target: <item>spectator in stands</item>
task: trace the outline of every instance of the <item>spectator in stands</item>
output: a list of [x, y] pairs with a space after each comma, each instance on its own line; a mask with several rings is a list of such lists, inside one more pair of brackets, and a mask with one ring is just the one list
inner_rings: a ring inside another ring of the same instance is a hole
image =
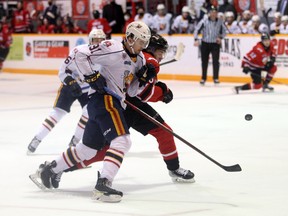
[[90, 20], [87, 25], [87, 32], [91, 32], [92, 29], [102, 29], [106, 35], [107, 38], [110, 38], [111, 36], [112, 29], [109, 24], [106, 18], [100, 18], [100, 14], [98, 10], [94, 10], [92, 13], [94, 19]]
[[234, 16], [234, 20], [237, 16], [237, 13], [235, 8], [231, 3], [230, 5], [229, 0], [224, 0], [222, 5], [219, 6], [219, 8], [218, 12], [221, 12], [225, 14], [227, 12], [232, 12]]
[[131, 16], [130, 11], [129, 13], [128, 11], [124, 13], [124, 18], [125, 22], [122, 32], [123, 33], [127, 32], [126, 31], [127, 26], [132, 22], [134, 21], [133, 17]]
[[16, 33], [30, 33], [31, 31], [30, 21], [30, 17], [28, 11], [24, 10], [23, 7], [23, 3], [22, 1], [18, 1], [17, 4], [17, 9], [13, 12], [12, 19], [12, 24], [13, 32]]
[[153, 17], [153, 22], [152, 29], [158, 33], [159, 34], [169, 34], [171, 31], [170, 27], [171, 29], [172, 18], [173, 18], [171, 13], [167, 13], [166, 10], [166, 9], [164, 4], [158, 4], [157, 7], [157, 12]]
[[201, 7], [200, 10], [200, 14], [198, 18], [198, 21], [202, 20], [206, 14], [206, 18], [207, 17], [209, 16], [207, 15], [211, 9], [212, 5], [213, 6], [212, 2], [214, 1], [212, 0], [205, 0], [205, 1]]
[[49, 23], [55, 25], [56, 23], [56, 21], [59, 15], [58, 12], [58, 7], [54, 4], [53, 0], [48, 0], [48, 7], [46, 8], [43, 16], [48, 19]]
[[52, 23], [51, 25], [46, 17], [45, 19], [44, 17], [43, 22], [41, 26], [38, 26], [38, 34], [45, 34], [54, 33], [54, 29], [55, 27]]
[[74, 24], [72, 18], [68, 15], [70, 14], [66, 14], [63, 18], [63, 23], [65, 27], [64, 28], [64, 33], [74, 33]]
[[112, 33], [122, 33], [122, 30], [124, 26], [124, 22], [125, 23], [123, 10], [121, 6], [121, 5], [116, 4], [115, 0], [110, 0], [110, 3], [104, 6], [103, 9], [103, 18], [105, 18], [108, 20], [109, 24], [112, 28]]
[[231, 11], [229, 11], [225, 13], [225, 20], [226, 34], [240, 34], [241, 32], [241, 30], [237, 24], [237, 20], [236, 22], [234, 18], [234, 13]]
[[193, 15], [193, 18], [190, 14], [190, 11], [188, 6], [184, 6], [182, 9], [182, 14], [177, 16], [174, 20], [171, 28], [173, 33], [178, 33], [182, 34], [193, 33], [195, 28], [196, 23], [196, 19]]
[[282, 23], [280, 27], [280, 34], [288, 34], [288, 15], [284, 15], [283, 17], [282, 15], [281, 21]]
[[63, 18], [59, 16], [56, 21], [56, 24], [54, 29], [54, 33], [64, 33], [65, 31], [65, 26], [63, 22]]
[[73, 33], [83, 34], [88, 32], [82, 28], [78, 25], [78, 20], [76, 20], [72, 23], [74, 24]]
[[267, 25], [263, 23], [261, 23], [260, 17], [258, 15], [254, 15], [251, 20], [252, 20], [252, 23], [250, 27], [249, 25], [248, 32], [246, 33], [251, 34], [256, 34], [269, 33], [269, 29]]
[[277, 8], [277, 12], [279, 12], [283, 15], [288, 15], [288, 0], [278, 0]]
[[1, 20], [0, 22], [0, 72], [1, 72], [3, 65], [3, 63], [8, 55], [9, 54], [10, 46], [12, 42], [12, 38], [11, 33], [7, 25], [5, 25]]
[[252, 23], [251, 19], [252, 15], [250, 11], [249, 10], [245, 10], [242, 14], [242, 19], [239, 23], [239, 28], [240, 28], [242, 33], [247, 34], [248, 32], [249, 27], [253, 24]]
[[272, 36], [276, 34], [279, 34], [280, 33], [281, 17], [282, 17], [280, 12], [275, 12], [274, 15], [274, 22], [270, 24], [270, 35], [272, 35]]
[[4, 16], [5, 18], [7, 14], [6, 15], [6, 11], [3, 7], [3, 3], [1, 1], [0, 4], [0, 22]]
[[217, 17], [219, 19], [223, 21], [224, 22], [225, 21], [225, 17], [224, 13], [220, 12], [218, 12]]
[[139, 7], [137, 11], [137, 14], [134, 19], [136, 21], [141, 21], [145, 23], [148, 27], [152, 28], [153, 22], [153, 16], [149, 13], [145, 13], [145, 11], [144, 7]]

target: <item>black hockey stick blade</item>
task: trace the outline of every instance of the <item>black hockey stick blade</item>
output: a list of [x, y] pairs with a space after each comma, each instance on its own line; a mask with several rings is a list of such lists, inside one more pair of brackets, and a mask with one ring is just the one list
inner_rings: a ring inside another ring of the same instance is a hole
[[238, 172], [242, 171], [242, 169], [240, 165], [238, 164], [234, 164], [236, 165], [228, 166], [222, 166], [223, 169], [228, 172]]

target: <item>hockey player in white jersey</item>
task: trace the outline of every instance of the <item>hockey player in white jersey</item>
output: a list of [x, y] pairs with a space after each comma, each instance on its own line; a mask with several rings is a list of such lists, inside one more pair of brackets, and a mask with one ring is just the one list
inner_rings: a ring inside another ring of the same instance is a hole
[[234, 17], [234, 13], [230, 11], [229, 11], [225, 13], [225, 20], [226, 34], [241, 34], [241, 30], [239, 26], [237, 25], [237, 21], [233, 20], [235, 19]]
[[252, 23], [250, 27], [249, 25], [248, 32], [246, 33], [251, 34], [256, 34], [269, 33], [269, 29], [267, 25], [263, 23], [261, 23], [260, 17], [258, 15], [254, 15], [251, 20], [252, 20]]
[[241, 33], [246, 34], [248, 33], [248, 30], [252, 23], [251, 18], [252, 16], [250, 11], [249, 10], [245, 10], [242, 14], [242, 19], [239, 23], [239, 28], [241, 29]]
[[126, 37], [122, 43], [114, 40], [106, 40], [97, 45], [91, 45], [87, 48], [82, 47], [75, 55], [75, 61], [80, 75], [90, 86], [88, 108], [89, 118], [84, 131], [83, 140], [75, 147], [70, 147], [55, 160], [40, 167], [39, 173], [41, 180], [43, 186], [47, 188], [53, 187], [52, 176], [56, 175], [82, 161], [90, 159], [95, 156], [98, 150], [101, 150], [106, 142], [111, 144], [105, 155], [101, 174], [98, 172], [98, 178], [94, 192], [94, 199], [109, 202], [120, 202], [124, 193], [111, 188], [112, 182], [118, 171], [125, 155], [131, 146], [131, 142], [128, 127], [125, 120], [123, 112], [126, 105], [114, 97], [106, 93], [104, 88], [106, 87], [123, 97], [127, 94], [133, 97], [137, 95], [148, 81], [156, 75], [155, 67], [146, 65], [142, 50], [147, 48], [151, 34], [147, 25], [142, 22], [131, 22], [126, 29]]
[[280, 12], [275, 12], [274, 15], [274, 22], [270, 24], [270, 32], [271, 36], [276, 35], [274, 34], [279, 34], [280, 32], [281, 20], [282, 16]]
[[284, 15], [283, 17], [282, 15], [281, 22], [279, 33], [282, 34], [288, 34], [288, 16], [286, 15]]
[[[69, 55], [60, 67], [58, 75], [62, 83], [59, 88], [57, 96], [54, 105], [53, 109], [50, 113], [48, 117], [46, 117], [38, 131], [32, 140], [29, 144], [27, 153], [28, 155], [34, 153], [41, 142], [51, 131], [56, 125], [66, 114], [70, 112], [70, 108], [75, 101], [78, 100], [82, 107], [82, 115], [78, 123], [74, 134], [69, 144], [70, 145], [76, 145], [80, 140], [82, 138], [85, 126], [88, 119], [86, 105], [88, 101], [88, 95], [89, 84], [85, 83], [82, 77], [79, 77], [76, 66], [73, 60], [76, 53], [82, 47], [88, 47], [88, 44], [84, 44], [76, 47], [69, 53]], [[96, 45], [100, 43], [106, 37], [103, 31], [99, 29], [93, 30], [89, 33], [89, 45]]]
[[190, 13], [189, 7], [188, 6], [184, 6], [182, 9], [182, 14], [177, 16], [174, 20], [172, 25], [171, 29], [173, 32], [174, 33], [184, 34], [193, 33], [196, 26], [196, 18], [191, 16]]
[[153, 16], [153, 24], [152, 29], [155, 31], [159, 34], [166, 34], [170, 33], [171, 24], [172, 22], [172, 18], [173, 18], [171, 13], [167, 13], [164, 4], [158, 4], [157, 7], [157, 11], [156, 15]]

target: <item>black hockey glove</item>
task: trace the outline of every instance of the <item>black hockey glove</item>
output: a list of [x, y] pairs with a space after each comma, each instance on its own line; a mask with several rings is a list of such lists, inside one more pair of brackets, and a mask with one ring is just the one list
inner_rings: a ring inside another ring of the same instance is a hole
[[84, 75], [85, 79], [83, 80], [88, 83], [92, 89], [96, 90], [98, 93], [103, 94], [105, 93], [104, 87], [106, 87], [106, 81], [104, 77], [98, 72], [95, 73], [90, 75]]
[[72, 96], [75, 97], [80, 97], [82, 94], [82, 90], [81, 88], [75, 79], [74, 80], [71, 76], [67, 76], [64, 80], [64, 82], [69, 89], [70, 89], [71, 93]]
[[266, 64], [264, 69], [268, 71], [272, 68], [274, 64], [276, 59], [274, 58], [276, 57], [271, 57], [270, 59]]
[[150, 79], [155, 77], [156, 75], [156, 70], [154, 66], [155, 65], [153, 65], [149, 63], [148, 63], [138, 70], [135, 74], [138, 78], [139, 83], [140, 83], [139, 87], [143, 86], [144, 85], [149, 82]]
[[250, 71], [251, 70], [247, 67], [244, 67], [243, 69], [243, 73], [248, 74]]
[[168, 103], [172, 101], [173, 99], [173, 94], [171, 90], [169, 89], [168, 88], [166, 84], [162, 82], [158, 81], [155, 85], [155, 86], [159, 86], [162, 89], [163, 93], [163, 97], [162, 101], [167, 104]]

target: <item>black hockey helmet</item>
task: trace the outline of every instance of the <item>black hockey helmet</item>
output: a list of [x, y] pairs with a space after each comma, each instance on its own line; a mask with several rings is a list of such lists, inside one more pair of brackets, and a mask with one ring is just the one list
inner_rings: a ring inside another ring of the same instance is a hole
[[266, 40], [266, 39], [270, 40], [270, 35], [267, 33], [262, 33], [261, 36], [261, 41]]
[[169, 46], [168, 47], [168, 43], [166, 39], [160, 35], [155, 32], [152, 31], [151, 34], [151, 36], [148, 47], [144, 50], [147, 52], [151, 53], [153, 56], [153, 54], [155, 51], [156, 50], [162, 50], [166, 52]]

